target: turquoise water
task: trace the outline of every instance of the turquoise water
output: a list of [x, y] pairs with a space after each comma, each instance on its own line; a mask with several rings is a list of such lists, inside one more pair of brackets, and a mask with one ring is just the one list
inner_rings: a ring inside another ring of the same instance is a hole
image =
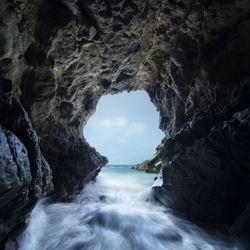
[[86, 185], [82, 192], [77, 196], [75, 200], [69, 203], [51, 203], [44, 199], [39, 201], [32, 212], [29, 224], [19, 241], [19, 250], [202, 250], [240, 250], [244, 248], [231, 242], [225, 242], [215, 237], [204, 232], [199, 228], [191, 223], [180, 218], [174, 216], [165, 208], [154, 202], [151, 198], [151, 186], [154, 181], [155, 174], [150, 174], [133, 170], [129, 165], [110, 165], [103, 168], [96, 180]]
[[108, 165], [104, 167], [103, 166], [101, 173], [98, 175], [102, 178], [111, 186], [115, 189], [118, 189], [123, 191], [127, 193], [137, 193], [145, 191], [147, 188], [151, 187], [154, 182], [154, 178], [156, 178], [158, 174], [145, 173], [147, 172], [142, 171], [138, 171], [131, 168], [135, 165]]

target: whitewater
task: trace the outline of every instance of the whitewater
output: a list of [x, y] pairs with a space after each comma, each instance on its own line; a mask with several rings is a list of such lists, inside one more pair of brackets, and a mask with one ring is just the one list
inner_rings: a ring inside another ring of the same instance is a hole
[[51, 203], [48, 198], [40, 200], [32, 211], [28, 227], [19, 239], [19, 250], [81, 250], [164, 250], [168, 249], [172, 250], [190, 250], [241, 249], [245, 249], [238, 244], [222, 240], [203, 231], [198, 227], [189, 222], [175, 216], [168, 209], [153, 201], [151, 197], [151, 185], [153, 184], [155, 175], [133, 170], [128, 166], [108, 166], [103, 168], [101, 173], [96, 180], [86, 185], [81, 194], [77, 196], [73, 202], [67, 203]]

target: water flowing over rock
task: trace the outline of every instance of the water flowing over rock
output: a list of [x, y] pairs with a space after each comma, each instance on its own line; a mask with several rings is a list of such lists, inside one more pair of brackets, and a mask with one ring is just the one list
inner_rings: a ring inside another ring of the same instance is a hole
[[[71, 197], [80, 192], [86, 183], [95, 178], [107, 159], [92, 148], [83, 137], [82, 132], [87, 121], [94, 112], [98, 101], [102, 95], [118, 93], [122, 91], [146, 90], [160, 114], [160, 128], [165, 132], [167, 140], [161, 152], [163, 163], [163, 185], [154, 189], [157, 199], [185, 217], [203, 225], [217, 225], [228, 228], [230, 233], [245, 234], [250, 232], [248, 213], [250, 200], [248, 192], [249, 188], [249, 129], [250, 29], [250, 4], [248, 0], [217, 1], [197, 0], [146, 0], [99, 1], [67, 0], [40, 0], [36, 1], [24, 0], [14, 1], [1, 0], [0, 5], [0, 60], [1, 124], [6, 138], [11, 137], [17, 146], [9, 146], [9, 150], [13, 149], [9, 157], [20, 148], [24, 148], [24, 153], [16, 155], [26, 163], [21, 165], [27, 172], [29, 160], [31, 178], [29, 202], [33, 203], [39, 198], [52, 190], [52, 175], [55, 194]], [[19, 222], [14, 223], [4, 230], [4, 238]], [[23, 190], [27, 187], [29, 180], [28, 175], [23, 180]], [[8, 146], [1, 142], [1, 153]], [[18, 160], [11, 165], [13, 169], [19, 166]], [[4, 176], [4, 165], [2, 163], [0, 173]], [[20, 222], [24, 220], [28, 210], [20, 218]], [[27, 195], [23, 195], [24, 205]], [[14, 201], [13, 205], [19, 205], [18, 201]]]
[[[134, 193], [138, 186], [131, 189], [134, 191], [124, 189], [118, 185], [116, 189], [111, 181], [110, 183], [108, 176], [98, 176], [96, 181], [87, 185], [81, 194], [76, 197], [76, 199], [69, 203], [50, 203], [45, 199], [38, 202], [32, 212], [30, 224], [20, 239], [20, 250], [64, 249], [79, 249], [90, 250], [94, 249], [125, 250], [130, 250], [141, 249], [148, 250], [155, 249], [159, 250], [174, 249], [182, 250], [191, 249], [199, 249], [201, 246], [203, 250], [218, 249], [237, 250], [245, 249], [240, 244], [232, 241], [222, 240], [211, 236], [189, 222], [174, 216], [163, 207], [151, 202], [147, 202], [145, 198], [150, 196], [150, 189], [140, 193]], [[142, 184], [138, 178], [136, 184], [132, 182], [131, 185]], [[117, 182], [123, 179], [118, 177]], [[131, 183], [128, 179], [126, 183]], [[148, 175], [145, 173], [138, 173], [141, 174]]]

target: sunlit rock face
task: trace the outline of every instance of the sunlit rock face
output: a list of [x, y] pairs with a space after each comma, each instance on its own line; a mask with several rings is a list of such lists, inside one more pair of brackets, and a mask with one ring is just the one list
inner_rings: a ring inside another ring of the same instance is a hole
[[[79, 192], [86, 182], [94, 178], [107, 160], [88, 145], [82, 135], [82, 129], [91, 115], [95, 112], [96, 104], [102, 95], [141, 89], [146, 90], [161, 116], [160, 127], [166, 134], [168, 139], [161, 154], [165, 166], [163, 170], [164, 186], [159, 188], [158, 195], [165, 192], [168, 184], [173, 187], [172, 191], [174, 199], [170, 206], [175, 210], [192, 219], [192, 211], [196, 211], [196, 220], [231, 225], [247, 206], [249, 200], [241, 192], [250, 185], [246, 177], [243, 186], [232, 190], [225, 187], [240, 183], [233, 170], [228, 170], [228, 155], [216, 154], [207, 149], [207, 141], [211, 133], [224, 133], [227, 139], [223, 142], [218, 135], [212, 138], [217, 148], [226, 143], [230, 144], [233, 135], [236, 149], [240, 134], [227, 132], [218, 124], [224, 121], [230, 123], [236, 112], [240, 112], [249, 106], [248, 97], [240, 93], [240, 85], [249, 78], [250, 44], [250, 4], [248, 0], [220, 1], [133, 0], [127, 1], [98, 1], [64, 0], [12, 1], [2, 0], [0, 4], [0, 56], [1, 78], [13, 87], [10, 94], [28, 113], [39, 139], [39, 144], [43, 154], [53, 172], [53, 182], [56, 193], [70, 196]], [[240, 173], [238, 177], [249, 176], [249, 168], [243, 166], [237, 159], [247, 157], [247, 149], [232, 160]], [[218, 181], [210, 181], [211, 191], [204, 191], [203, 177], [209, 181], [212, 177], [213, 169], [211, 165], [219, 167]], [[221, 221], [215, 214], [230, 206], [230, 210]], [[231, 193], [236, 199], [218, 199], [217, 194]], [[200, 169], [196, 158], [191, 158], [188, 150], [197, 153]], [[5, 125], [0, 123], [15, 134], [15, 126]], [[207, 216], [202, 213], [206, 204], [210, 204]], [[242, 95], [244, 105], [236, 105], [234, 101], [240, 99]], [[231, 128], [239, 130], [241, 122]], [[244, 123], [245, 129], [249, 132], [249, 123]], [[242, 203], [238, 206], [231, 206], [236, 201]], [[201, 168], [205, 171], [200, 175], [196, 174]], [[209, 198], [204, 202], [204, 194], [209, 194]], [[241, 141], [242, 147], [246, 147], [245, 141]], [[198, 190], [193, 199], [193, 190]], [[230, 181], [225, 181], [224, 176]], [[178, 164], [174, 162], [178, 158]]]
[[148, 160], [145, 161], [141, 163], [136, 165], [135, 168], [136, 170], [143, 171], [150, 173], [156, 173], [158, 174], [163, 167], [163, 164], [161, 159], [159, 156], [160, 153], [163, 147], [166, 140], [166, 136], [157, 147], [156, 149], [156, 153]]

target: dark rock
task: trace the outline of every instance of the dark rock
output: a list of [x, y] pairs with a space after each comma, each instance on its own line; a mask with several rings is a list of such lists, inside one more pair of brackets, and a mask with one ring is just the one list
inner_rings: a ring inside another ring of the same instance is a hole
[[60, 108], [61, 118], [70, 120], [71, 116], [72, 118], [73, 112], [73, 105], [70, 103], [66, 102], [62, 102], [60, 105]]
[[101, 82], [102, 86], [106, 89], [108, 89], [112, 83], [111, 81], [106, 79], [102, 79]]
[[1, 215], [0, 222], [0, 240], [2, 241], [9, 232], [17, 225], [21, 223], [24, 219], [23, 215], [27, 213], [28, 208], [26, 208], [30, 205], [29, 196], [29, 187], [32, 180], [29, 161], [28, 155], [27, 151], [25, 147], [17, 137], [12, 133], [1, 126], [0, 127], [0, 141], [1, 145], [0, 158], [0, 163], [1, 167], [0, 174], [0, 197], [0, 211]]
[[157, 199], [185, 216], [197, 221], [232, 226], [231, 232], [241, 231], [250, 232], [249, 227], [241, 222], [246, 218], [248, 197], [245, 191], [248, 186], [249, 173], [246, 165], [248, 161], [248, 129], [247, 120], [240, 112], [249, 107], [249, 89], [242, 83], [250, 77], [249, 63], [250, 59], [250, 22], [249, 17], [250, 5], [248, 0], [216, 1], [176, 1], [172, 0], [156, 1], [97, 1], [41, 0], [34, 2], [25, 0], [15, 1], [2, 0], [0, 4], [0, 90], [1, 94], [0, 117], [1, 125], [13, 133], [24, 145], [28, 153], [32, 180], [29, 189], [31, 203], [51, 190], [51, 168], [53, 172], [56, 194], [71, 197], [78, 193], [85, 183], [94, 178], [107, 160], [90, 147], [83, 137], [82, 132], [87, 121], [95, 111], [96, 105], [102, 95], [119, 93], [123, 91], [146, 90], [160, 114], [160, 128], [165, 132], [167, 140], [160, 156], [164, 160], [163, 177], [163, 187], [156, 188]]
[[[59, 131], [50, 131], [54, 136], [50, 137], [50, 134], [42, 139], [46, 142], [42, 146], [43, 151], [47, 157], [47, 159], [51, 164], [53, 172], [53, 176], [56, 195], [62, 195], [71, 196], [77, 194], [81, 191], [84, 186], [84, 184], [92, 180], [97, 176], [100, 171], [102, 166], [108, 162], [107, 158], [102, 156], [93, 148], [91, 148], [87, 142], [81, 138], [70, 138], [70, 141], [55, 140], [56, 133], [63, 133], [63, 129]], [[70, 143], [70, 146], [67, 144]]]
[[[240, 221], [239, 216], [244, 213], [248, 205], [250, 197], [245, 193], [250, 187], [250, 182], [248, 177], [250, 173], [249, 163], [250, 157], [248, 153], [250, 146], [250, 108], [234, 113], [232, 117], [215, 125], [211, 128], [206, 130], [206, 134], [201, 133], [198, 137], [192, 136], [188, 141], [186, 133], [192, 133], [195, 126], [186, 131], [180, 132], [170, 143], [166, 143], [161, 153], [161, 157], [164, 159], [163, 178], [163, 185], [155, 189], [156, 198], [175, 211], [196, 222], [211, 225], [220, 224], [232, 227], [235, 234], [241, 234], [240, 230], [236, 233], [236, 221]], [[246, 232], [246, 225], [249, 225], [249, 218], [242, 215], [245, 219], [244, 223], [239, 222], [241, 230]], [[163, 196], [169, 196], [165, 200]]]
[[106, 199], [107, 198], [103, 195], [102, 195], [98, 198], [102, 201], [105, 201]]
[[32, 126], [27, 114], [22, 107], [11, 94], [12, 92], [12, 86], [11, 82], [1, 78], [1, 99], [0, 104], [1, 110], [0, 119], [1, 123], [4, 127], [1, 126], [1, 136], [0, 177], [1, 192], [0, 219], [0, 224], [1, 230], [0, 237], [0, 241], [6, 240], [6, 236], [11, 237], [12, 231], [14, 232], [22, 224], [34, 205], [37, 199], [47, 194], [53, 190], [52, 177], [51, 169], [41, 153], [36, 134]]

